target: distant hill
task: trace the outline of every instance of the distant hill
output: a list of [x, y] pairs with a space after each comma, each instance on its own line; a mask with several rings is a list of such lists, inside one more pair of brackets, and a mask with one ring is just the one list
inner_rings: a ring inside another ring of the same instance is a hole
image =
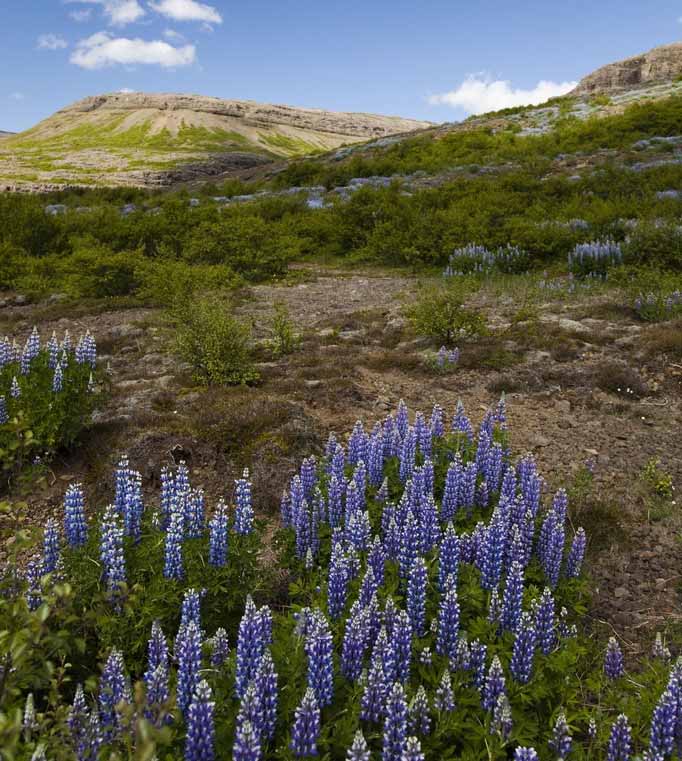
[[342, 146], [424, 127], [429, 123], [396, 117], [357, 113], [345, 113], [200, 96], [171, 94], [117, 93], [86, 98], [59, 111], [29, 130], [5, 139], [0, 154], [0, 178], [6, 185], [53, 186], [69, 184], [148, 185], [165, 184], [170, 169], [176, 177], [186, 167], [188, 175], [237, 170], [271, 162], [276, 159], [315, 154]]
[[0, 138], [4, 138], [9, 137], [17, 133], [15, 133], [7, 131], [0, 130]]

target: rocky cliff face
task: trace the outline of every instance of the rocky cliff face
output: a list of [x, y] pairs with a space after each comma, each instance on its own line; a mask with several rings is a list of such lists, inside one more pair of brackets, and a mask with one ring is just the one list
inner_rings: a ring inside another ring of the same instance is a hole
[[603, 66], [582, 79], [572, 95], [584, 95], [616, 92], [634, 87], [669, 81], [682, 74], [682, 43], [675, 43], [657, 47], [645, 53], [627, 59]]

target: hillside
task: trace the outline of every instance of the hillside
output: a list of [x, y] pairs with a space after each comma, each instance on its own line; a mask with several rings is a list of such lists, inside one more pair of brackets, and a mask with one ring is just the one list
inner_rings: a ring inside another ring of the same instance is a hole
[[319, 153], [344, 145], [424, 127], [426, 123], [402, 118], [358, 113], [343, 113], [190, 95], [120, 93], [86, 98], [61, 110], [29, 130], [7, 139], [0, 154], [0, 176], [5, 183], [25, 187], [86, 184], [153, 186], [166, 183], [166, 170], [187, 170], [188, 177], [198, 170], [203, 174], [241, 169], [271, 162], [275, 159]]

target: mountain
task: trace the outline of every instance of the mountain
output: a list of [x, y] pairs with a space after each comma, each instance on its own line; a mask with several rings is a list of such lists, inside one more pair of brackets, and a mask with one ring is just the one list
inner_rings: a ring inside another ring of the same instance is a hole
[[9, 137], [15, 134], [16, 133], [0, 130], [0, 139], [4, 138]]
[[582, 79], [572, 95], [608, 94], [646, 85], [669, 83], [682, 75], [682, 43], [678, 42], [657, 47], [645, 53], [603, 66]]
[[409, 119], [360, 113], [340, 113], [321, 110], [181, 94], [117, 93], [86, 98], [59, 111], [29, 130], [4, 140], [0, 152], [0, 177], [6, 183], [49, 186], [72, 184], [149, 185], [166, 184], [169, 170], [173, 177], [203, 175], [252, 167], [279, 159], [319, 153], [342, 146], [425, 127], [429, 124]]

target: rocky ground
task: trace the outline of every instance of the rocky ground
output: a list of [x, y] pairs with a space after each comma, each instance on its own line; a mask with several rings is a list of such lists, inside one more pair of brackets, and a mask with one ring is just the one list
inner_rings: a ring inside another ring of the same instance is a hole
[[[92, 503], [103, 504], [112, 494], [111, 469], [118, 455], [126, 451], [151, 490], [157, 483], [161, 465], [187, 459], [211, 506], [220, 495], [230, 496], [234, 479], [245, 465], [252, 469], [256, 504], [263, 516], [275, 515], [281, 490], [304, 455], [320, 449], [331, 429], [345, 436], [357, 418], [371, 425], [404, 399], [412, 410], [430, 410], [434, 402], [451, 411], [460, 398], [475, 421], [506, 392], [514, 453], [534, 452], [551, 490], [563, 485], [572, 490], [572, 523], [585, 526], [590, 538], [589, 566], [595, 589], [592, 614], [600, 629], [614, 629], [632, 651], [647, 647], [655, 629], [674, 637], [681, 633], [682, 606], [680, 520], [676, 505], [656, 499], [640, 475], [648, 460], [658, 457], [677, 485], [682, 482], [682, 364], [665, 350], [679, 336], [680, 326], [646, 326], [609, 294], [545, 299], [524, 289], [483, 289], [471, 302], [486, 314], [490, 332], [479, 340], [461, 343], [461, 359], [455, 371], [439, 375], [427, 364], [435, 346], [413, 335], [403, 315], [403, 306], [415, 297], [421, 285], [413, 277], [375, 272], [301, 271], [291, 285], [254, 287], [240, 296], [238, 312], [253, 323], [259, 349], [260, 383], [252, 387], [203, 389], [195, 385], [189, 369], [172, 353], [173, 328], [156, 309], [67, 308], [62, 304], [5, 306], [0, 313], [0, 330], [24, 335], [35, 322], [43, 332], [93, 330], [111, 386], [109, 398], [76, 451], [58, 456], [42, 480], [12, 497], [30, 505], [12, 514], [26, 524], [42, 525], [48, 513], [58, 514], [66, 481], [83, 480]], [[274, 358], [266, 347], [275, 303], [284, 303], [302, 339], [299, 348], [289, 356]], [[595, 462], [592, 486], [580, 486], [587, 460]]]

